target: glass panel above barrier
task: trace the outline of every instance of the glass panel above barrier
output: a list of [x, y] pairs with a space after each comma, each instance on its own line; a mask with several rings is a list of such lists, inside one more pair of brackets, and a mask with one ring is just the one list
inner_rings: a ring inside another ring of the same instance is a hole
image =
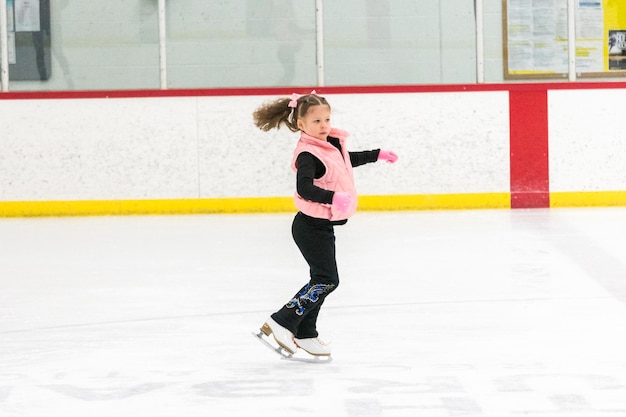
[[[50, 55], [46, 70], [50, 73], [48, 79], [32, 80], [19, 80], [17, 75], [10, 77], [9, 90], [15, 91], [127, 89], [150, 89], [159, 88], [159, 58], [157, 2], [152, 0], [110, 0], [106, 2], [90, 2], [59, 0], [50, 3], [50, 25], [42, 40], [50, 43]], [[23, 1], [11, 0], [15, 6], [16, 11]]]
[[[313, 86], [319, 84], [329, 86], [426, 84], [460, 84], [516, 82], [571, 81], [587, 78], [626, 79], [626, 2], [607, 0], [557, 0], [541, 1], [519, 0], [243, 0], [221, 1], [193, 0], [111, 0], [104, 2], [57, 0], [0, 0], [7, 10], [7, 21], [0, 19], [1, 78], [2, 90], [18, 91], [127, 90], [168, 88], [177, 89]], [[576, 30], [576, 45], [570, 48], [567, 39]], [[568, 16], [575, 9], [574, 19]]]
[[325, 56], [326, 69], [325, 74], [326, 85], [385, 84], [419, 84], [476, 83], [476, 46], [474, 6], [473, 1], [460, 1], [448, 2], [436, 0], [368, 0], [358, 1], [324, 2]]
[[241, 0], [225, 2], [208, 2], [204, 0], [189, 0], [182, 2], [168, 2], [167, 74], [169, 88], [263, 87], [316, 84], [315, 2], [311, 0]]

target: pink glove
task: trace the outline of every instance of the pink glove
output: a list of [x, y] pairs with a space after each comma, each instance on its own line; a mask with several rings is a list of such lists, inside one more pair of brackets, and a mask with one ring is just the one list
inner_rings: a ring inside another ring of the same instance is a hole
[[335, 192], [333, 197], [332, 202], [333, 207], [337, 209], [340, 212], [345, 212], [351, 204], [351, 197], [348, 193], [344, 192]]
[[379, 153], [378, 160], [383, 160], [392, 163], [396, 162], [398, 158], [397, 154], [390, 150], [387, 150], [381, 149]]

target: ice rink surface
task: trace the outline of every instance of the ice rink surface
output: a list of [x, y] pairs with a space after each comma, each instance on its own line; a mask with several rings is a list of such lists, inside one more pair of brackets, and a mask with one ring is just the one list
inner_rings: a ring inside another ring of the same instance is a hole
[[341, 286], [326, 300], [318, 326], [322, 338], [332, 342], [334, 361], [328, 365], [286, 362], [257, 342], [251, 334], [308, 280], [308, 269], [290, 236], [292, 214], [0, 219], [0, 417], [273, 416], [385, 417], [398, 416], [626, 416], [626, 208], [510, 210], [359, 213], [346, 225], [336, 228]]

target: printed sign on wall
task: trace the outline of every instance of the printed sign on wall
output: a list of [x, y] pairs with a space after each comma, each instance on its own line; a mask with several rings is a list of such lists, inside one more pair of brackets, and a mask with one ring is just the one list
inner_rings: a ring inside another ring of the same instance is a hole
[[[569, 62], [568, 0], [503, 0], [504, 66], [504, 79], [553, 78], [564, 78], [568, 76]], [[610, 0], [577, 0], [575, 8], [575, 29], [576, 72], [581, 77], [626, 76], [621, 71], [626, 70], [625, 53], [621, 40], [626, 32], [626, 2]]]

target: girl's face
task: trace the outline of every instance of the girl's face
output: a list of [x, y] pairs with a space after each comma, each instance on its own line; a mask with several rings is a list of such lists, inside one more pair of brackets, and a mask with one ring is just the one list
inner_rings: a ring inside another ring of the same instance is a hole
[[316, 105], [309, 107], [308, 111], [305, 116], [297, 120], [298, 129], [315, 138], [326, 141], [327, 137], [330, 132], [330, 108], [326, 105]]

